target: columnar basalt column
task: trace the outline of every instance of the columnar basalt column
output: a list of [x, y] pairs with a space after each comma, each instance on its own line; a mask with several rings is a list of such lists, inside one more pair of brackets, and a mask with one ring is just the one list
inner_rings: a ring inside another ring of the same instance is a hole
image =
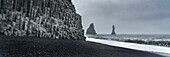
[[[85, 40], [84, 34], [84, 30], [82, 28], [81, 16], [78, 14], [77, 14], [74, 6], [71, 1], [72, 0], [0, 0], [0, 33], [8, 35], [23, 36], [31, 36], [46, 37], [54, 39], [68, 39], [81, 40]], [[8, 33], [12, 31], [14, 33]], [[9, 27], [10, 25], [12, 27]], [[24, 33], [26, 34], [21, 34]], [[8, 24], [9, 26], [7, 26]]]

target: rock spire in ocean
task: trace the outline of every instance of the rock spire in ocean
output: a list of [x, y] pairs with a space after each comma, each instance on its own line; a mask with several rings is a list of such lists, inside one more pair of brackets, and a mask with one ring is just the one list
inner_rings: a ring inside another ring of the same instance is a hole
[[0, 0], [0, 33], [2, 34], [14, 36], [32, 36], [43, 37], [47, 37], [55, 39], [68, 39], [81, 40], [85, 40], [84, 34], [84, 30], [82, 28], [82, 23], [81, 16], [78, 14], [77, 14], [74, 6], [71, 1], [72, 0]]
[[86, 34], [97, 34], [94, 28], [94, 24], [92, 22], [87, 30]]
[[112, 33], [110, 34], [115, 35], [116, 34], [115, 31], [115, 26], [113, 24], [112, 29]]

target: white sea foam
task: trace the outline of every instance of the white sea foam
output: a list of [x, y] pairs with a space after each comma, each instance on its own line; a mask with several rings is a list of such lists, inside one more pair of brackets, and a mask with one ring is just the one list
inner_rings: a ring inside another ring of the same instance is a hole
[[[121, 47], [131, 49], [143, 51], [152, 52], [156, 53], [160, 53], [160, 55], [169, 56], [170, 54], [170, 47], [166, 47], [158, 46], [151, 45], [139, 44], [133, 43], [121, 42], [109, 40], [96, 39], [92, 38], [87, 38], [86, 41], [96, 42], [99, 43], [108, 45]], [[167, 54], [169, 55], [164, 55]]]
[[99, 34], [95, 35], [86, 35], [87, 37], [94, 38], [98, 38], [109, 39], [113, 39], [126, 40], [136, 40], [149, 41], [170, 41], [170, 35], [168, 34], [119, 34], [115, 35], [103, 34]]

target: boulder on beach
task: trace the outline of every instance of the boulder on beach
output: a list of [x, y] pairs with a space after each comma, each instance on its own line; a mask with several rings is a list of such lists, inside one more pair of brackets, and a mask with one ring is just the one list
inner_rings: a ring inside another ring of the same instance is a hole
[[11, 36], [30, 36], [45, 37], [55, 39], [68, 39], [81, 40], [85, 40], [84, 31], [82, 28], [82, 19], [80, 15], [76, 13], [75, 7], [72, 2], [72, 0], [0, 0], [0, 34], [3, 34]]
[[86, 34], [97, 34], [94, 28], [94, 24], [92, 22], [87, 30]]
[[112, 29], [112, 33], [110, 34], [115, 35], [116, 34], [115, 31], [115, 26], [113, 24]]

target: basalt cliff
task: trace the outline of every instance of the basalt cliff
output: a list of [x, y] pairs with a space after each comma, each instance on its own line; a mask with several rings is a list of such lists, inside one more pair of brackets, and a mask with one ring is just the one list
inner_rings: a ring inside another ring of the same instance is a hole
[[14, 36], [28, 36], [45, 37], [55, 39], [66, 39], [81, 40], [85, 40], [84, 34], [84, 30], [82, 28], [82, 22], [81, 17], [78, 13], [77, 15], [74, 5], [72, 4], [71, 0], [0, 0], [0, 33], [5, 35]]

